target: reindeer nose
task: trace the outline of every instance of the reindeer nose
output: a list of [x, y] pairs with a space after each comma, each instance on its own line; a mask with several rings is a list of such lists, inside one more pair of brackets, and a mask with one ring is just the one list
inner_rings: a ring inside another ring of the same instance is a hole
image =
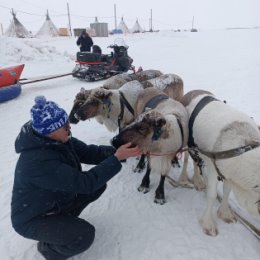
[[114, 136], [111, 140], [111, 144], [114, 148], [118, 149], [122, 144], [119, 137], [118, 136]]
[[77, 124], [79, 122], [80, 118], [77, 116], [76, 118], [76, 114], [70, 114], [69, 119], [70, 123], [75, 124]]
[[80, 120], [81, 120], [81, 118], [76, 112], [74, 115], [75, 119]]

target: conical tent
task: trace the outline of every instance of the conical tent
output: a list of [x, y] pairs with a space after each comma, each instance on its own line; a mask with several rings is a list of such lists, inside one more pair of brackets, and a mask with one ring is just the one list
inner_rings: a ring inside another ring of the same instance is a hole
[[6, 36], [11, 37], [26, 38], [31, 37], [31, 33], [22, 25], [16, 17], [16, 15], [12, 8], [12, 12], [11, 13], [13, 17], [13, 21], [12, 19], [11, 23], [5, 33]]
[[122, 16], [121, 21], [118, 26], [118, 29], [122, 30], [123, 33], [129, 33], [130, 32], [128, 28], [123, 19], [123, 18]]
[[138, 20], [137, 18], [136, 22], [133, 27], [131, 31], [133, 32], [131, 33], [137, 33], [144, 32], [144, 31], [140, 25], [138, 21]]
[[55, 25], [54, 24], [51, 20], [49, 16], [48, 10], [47, 9], [46, 19], [44, 23], [40, 29], [36, 34], [36, 37], [40, 37], [45, 36], [55, 37], [59, 36], [59, 32]]

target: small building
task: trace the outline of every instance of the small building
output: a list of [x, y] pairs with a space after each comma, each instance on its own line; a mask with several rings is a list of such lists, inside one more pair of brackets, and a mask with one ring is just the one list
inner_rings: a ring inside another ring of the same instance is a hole
[[70, 36], [70, 33], [68, 28], [59, 28], [58, 30], [59, 36]]
[[84, 28], [75, 28], [73, 29], [74, 35], [75, 37], [79, 37], [81, 34], [83, 30], [87, 30]]
[[90, 28], [94, 30], [95, 30], [95, 36], [98, 37], [108, 37], [108, 23], [102, 23], [98, 22], [98, 20], [96, 16], [95, 22], [90, 24]]
[[81, 35], [82, 31], [86, 31], [89, 35], [91, 37], [97, 36], [96, 35], [95, 30], [90, 28], [75, 28], [73, 29], [74, 35], [75, 37], [79, 37]]

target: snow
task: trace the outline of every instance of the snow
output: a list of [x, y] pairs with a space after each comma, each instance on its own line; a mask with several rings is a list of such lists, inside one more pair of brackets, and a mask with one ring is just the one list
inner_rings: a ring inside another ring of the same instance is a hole
[[[151, 177], [151, 191], [145, 195], [136, 191], [144, 174], [133, 173], [133, 169], [137, 162], [134, 157], [123, 164], [122, 171], [108, 183], [108, 188], [100, 199], [85, 209], [81, 216], [96, 227], [96, 237], [94, 243], [89, 250], [72, 259], [109, 260], [149, 260], [167, 259], [184, 260], [245, 260], [259, 260], [260, 252], [259, 241], [241, 223], [231, 224], [223, 223], [220, 219], [216, 219], [219, 232], [217, 237], [209, 237], [203, 233], [198, 221], [206, 206], [206, 193], [184, 188], [174, 188], [166, 181], [165, 190], [167, 203], [163, 206], [153, 203], [154, 192], [159, 182], [159, 176], [153, 173]], [[201, 31], [197, 33], [162, 31], [158, 33], [132, 34], [122, 36], [129, 47], [129, 54], [134, 60], [136, 67], [141, 66], [145, 69], [157, 69], [165, 73], [173, 73], [179, 75], [184, 81], [185, 92], [196, 88], [210, 90], [220, 99], [252, 116], [256, 122], [260, 125], [260, 48], [260, 37], [259, 28], [249, 30], [227, 30]], [[79, 92], [81, 87], [88, 89], [100, 86], [103, 82], [89, 83], [83, 82], [70, 76], [22, 86], [22, 94], [16, 99], [0, 104], [1, 125], [0, 130], [1, 141], [0, 150], [0, 199], [1, 203], [0, 220], [0, 244], [1, 260], [38, 260], [43, 259], [36, 250], [36, 242], [19, 236], [11, 227], [10, 216], [10, 204], [15, 165], [18, 157], [14, 149], [14, 141], [21, 127], [30, 117], [29, 111], [36, 95], [45, 95], [47, 99], [53, 100], [70, 112], [75, 95]], [[74, 38], [61, 38], [23, 39], [0, 37], [0, 67], [11, 66], [16, 64], [25, 63], [22, 78], [32, 77], [71, 72], [74, 66], [75, 55], [78, 50]], [[94, 120], [89, 120], [72, 126], [73, 135], [87, 143], [108, 144], [114, 133], [110, 133], [105, 127]], [[111, 36], [107, 38], [93, 38], [94, 42], [102, 47], [103, 53], [111, 52], [107, 48], [118, 36]], [[180, 169], [174, 168], [170, 175], [175, 178], [180, 173]], [[189, 162], [189, 173], [192, 174], [192, 163]], [[215, 212], [220, 203], [215, 202]], [[259, 217], [253, 219], [260, 224]], [[83, 166], [87, 169], [92, 166]]]

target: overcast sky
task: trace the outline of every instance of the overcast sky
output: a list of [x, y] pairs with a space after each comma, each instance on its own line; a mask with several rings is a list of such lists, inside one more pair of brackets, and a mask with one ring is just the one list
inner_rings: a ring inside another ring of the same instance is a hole
[[94, 21], [94, 16], [98, 17], [99, 22], [107, 22], [110, 30], [115, 27], [114, 14], [114, 4], [116, 4], [117, 16], [117, 25], [123, 15], [125, 22], [130, 29], [138, 18], [140, 24], [144, 29], [149, 30], [149, 25], [150, 11], [152, 8], [153, 16], [153, 29], [189, 29], [192, 25], [192, 18], [194, 15], [194, 27], [199, 29], [237, 27], [245, 27], [260, 26], [260, 0], [151, 0], [147, 1], [141, 0], [133, 0], [129, 1], [119, 0], [56, 0], [0, 0], [0, 21], [5, 31], [9, 25], [12, 18], [9, 10], [13, 7], [19, 20], [28, 30], [37, 31], [43, 23], [45, 19], [46, 10], [48, 9], [51, 19], [57, 27], [68, 27], [67, 2], [69, 3], [71, 18], [71, 24], [73, 28], [78, 27], [89, 27], [89, 24]]

